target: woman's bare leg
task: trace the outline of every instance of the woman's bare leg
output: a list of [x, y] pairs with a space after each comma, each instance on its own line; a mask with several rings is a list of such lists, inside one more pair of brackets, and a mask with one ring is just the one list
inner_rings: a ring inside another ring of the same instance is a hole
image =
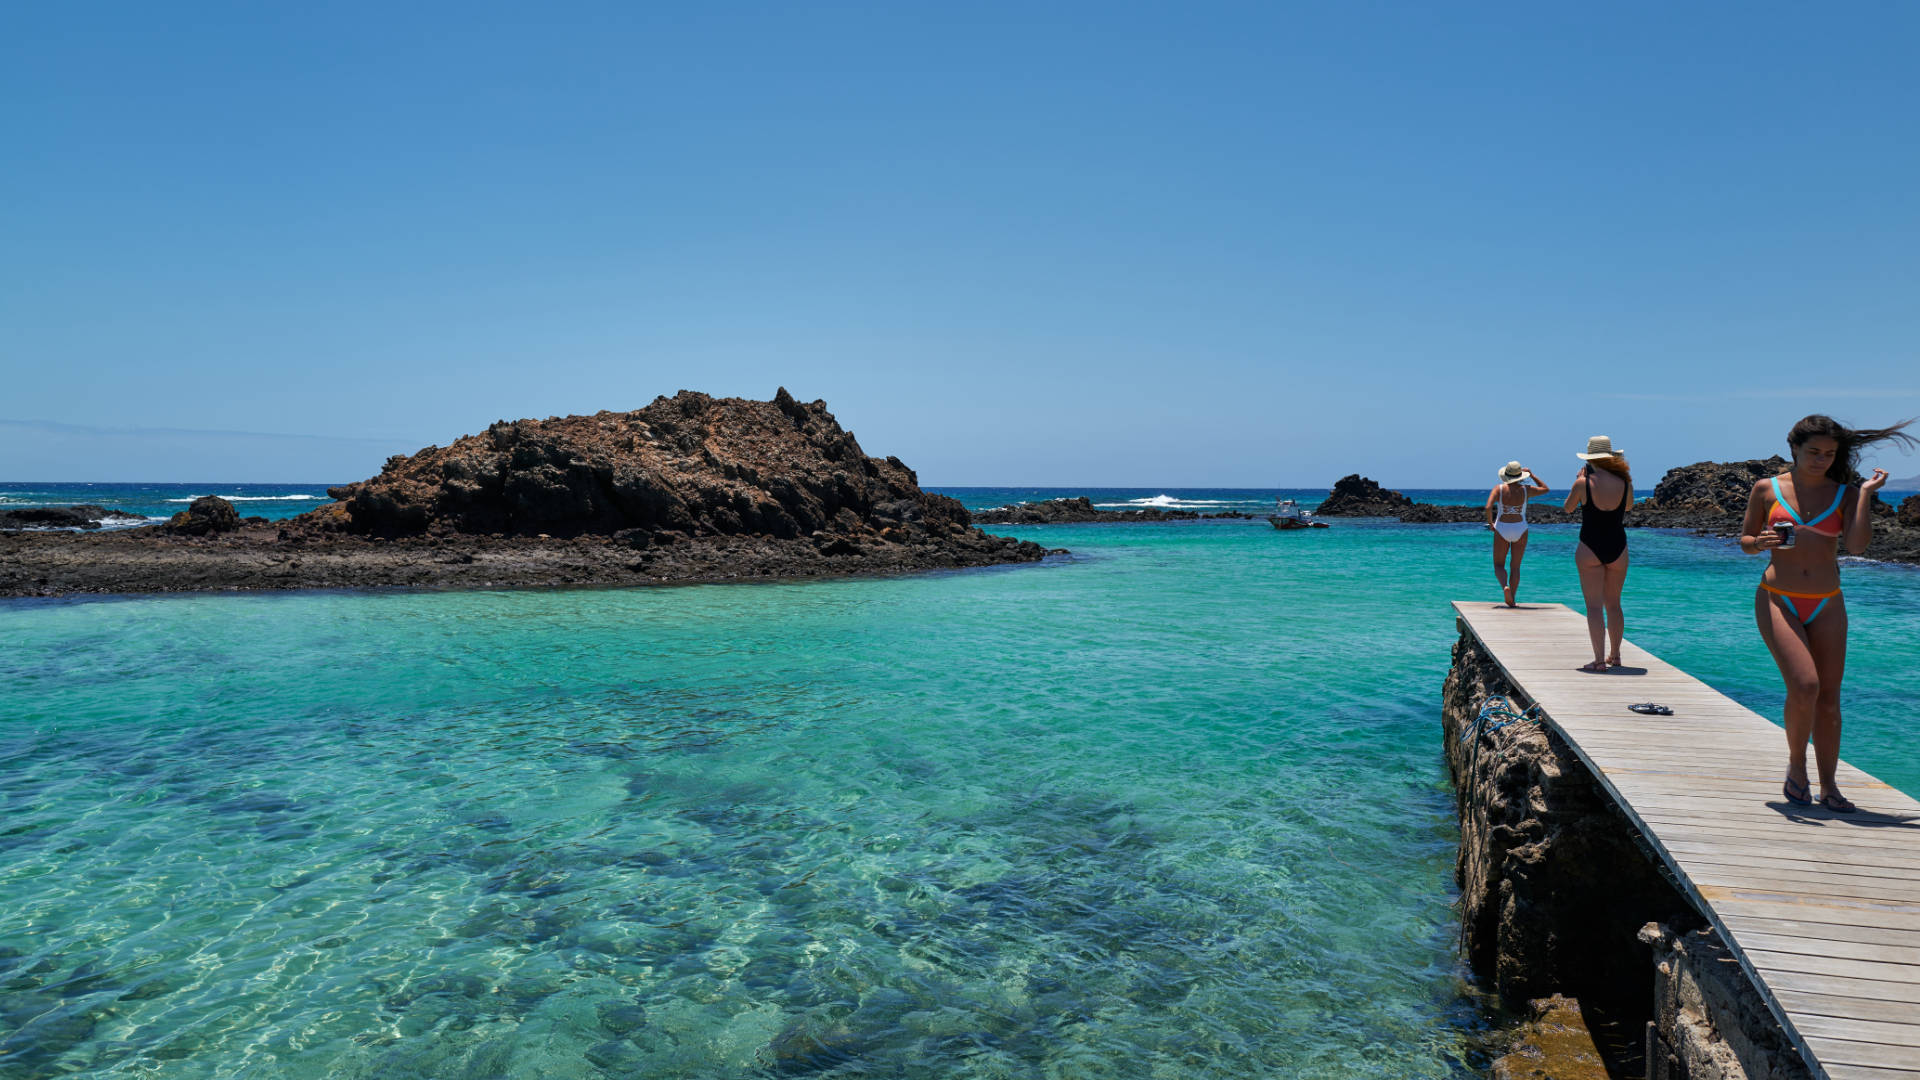
[[1616, 561], [1605, 566], [1605, 579], [1607, 626], [1610, 648], [1606, 662], [1611, 666], [1619, 666], [1624, 627], [1621, 599], [1630, 556], [1624, 550]]
[[[1815, 726], [1815, 715], [1822, 688], [1820, 674], [1808, 641], [1806, 630], [1782, 609], [1782, 605], [1764, 590], [1756, 590], [1755, 613], [1760, 633], [1773, 656], [1785, 682], [1787, 694], [1783, 717], [1789, 753], [1788, 779], [1803, 786], [1807, 781], [1806, 746]], [[1835, 708], [1834, 745], [1837, 750], [1838, 716]]]
[[1506, 590], [1506, 598], [1508, 606], [1514, 606], [1517, 602], [1517, 595], [1520, 582], [1520, 572], [1521, 564], [1531, 536], [1531, 529], [1510, 545], [1510, 565]]
[[1585, 544], [1577, 544], [1575, 555], [1593, 653], [1592, 667], [1604, 665], [1605, 634], [1606, 568]]
[[1835, 773], [1838, 765], [1841, 734], [1840, 688], [1844, 672], [1847, 628], [1847, 617], [1841, 597], [1836, 597], [1805, 631], [1806, 642], [1817, 673], [1818, 689], [1814, 704], [1812, 722], [1812, 742], [1823, 796], [1839, 794]]
[[1495, 575], [1505, 598], [1512, 600], [1509, 585], [1509, 577], [1506, 565], [1508, 550], [1511, 545], [1496, 532], [1493, 541], [1493, 562]]

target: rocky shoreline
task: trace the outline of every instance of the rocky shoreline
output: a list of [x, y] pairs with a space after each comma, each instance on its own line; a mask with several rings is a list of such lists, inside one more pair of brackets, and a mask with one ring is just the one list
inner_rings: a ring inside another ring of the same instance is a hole
[[[1787, 470], [1788, 462], [1777, 457], [1734, 462], [1702, 462], [1669, 470], [1648, 496], [1636, 502], [1625, 517], [1628, 528], [1691, 529], [1696, 535], [1730, 539], [1739, 535], [1753, 483]], [[1318, 517], [1389, 517], [1408, 524], [1482, 524], [1485, 520], [1484, 506], [1422, 504], [1397, 491], [1382, 488], [1375, 481], [1355, 474], [1341, 479], [1314, 513]], [[1864, 557], [1887, 562], [1920, 564], [1920, 496], [1908, 496], [1898, 507], [1875, 500], [1874, 537]], [[1530, 502], [1527, 517], [1532, 524], [1577, 524], [1581, 516], [1563, 511], [1564, 492]]]
[[1157, 522], [1225, 519], [1251, 520], [1255, 515], [1233, 511], [1206, 513], [1187, 510], [1148, 508], [1136, 510], [1114, 510], [1096, 508], [1087, 496], [1024, 503], [980, 511], [971, 515], [974, 524], [1044, 524], [1122, 522]]
[[0, 596], [320, 588], [478, 588], [664, 584], [888, 574], [1033, 562], [1049, 553], [1037, 544], [981, 532], [958, 500], [920, 490], [915, 473], [897, 458], [869, 458], [819, 401], [801, 404], [782, 388], [771, 401], [717, 398], [686, 391], [631, 412], [495, 423], [483, 433], [389, 460], [379, 476], [328, 491], [337, 501], [281, 523], [240, 517], [224, 499], [204, 498], [163, 525], [107, 532], [0, 531]]
[[343, 588], [493, 589], [498, 588], [687, 584], [885, 575], [1038, 561], [1048, 553], [1039, 546], [980, 533], [951, 540], [901, 543], [833, 537], [784, 540], [760, 536], [693, 537], [657, 546], [609, 536], [553, 538], [506, 536], [284, 538], [276, 525], [259, 524], [208, 537], [158, 537], [141, 530], [88, 534], [38, 532], [0, 534], [0, 597]]

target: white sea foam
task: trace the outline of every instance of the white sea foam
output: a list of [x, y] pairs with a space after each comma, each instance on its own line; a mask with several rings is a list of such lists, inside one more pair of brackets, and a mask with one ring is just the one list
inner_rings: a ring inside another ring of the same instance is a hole
[[[217, 496], [229, 502], [251, 502], [256, 501], [271, 502], [319, 500], [327, 497], [308, 494], [289, 494], [274, 496]], [[191, 496], [183, 498], [168, 499], [164, 502], [186, 504], [204, 496]]]
[[1148, 498], [1138, 499], [1115, 503], [1099, 503], [1094, 505], [1104, 508], [1142, 508], [1185, 509], [1229, 505], [1229, 500], [1184, 499], [1164, 494]]

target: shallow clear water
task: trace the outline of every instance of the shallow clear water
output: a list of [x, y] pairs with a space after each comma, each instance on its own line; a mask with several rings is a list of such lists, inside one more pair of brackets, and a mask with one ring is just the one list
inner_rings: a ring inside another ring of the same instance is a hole
[[[177, 598], [0, 604], [0, 678], [10, 691], [0, 745], [0, 1076], [332, 1077], [867, 1076], [1049, 1077], [1444, 1077], [1472, 1073], [1485, 1020], [1454, 954], [1453, 814], [1439, 749], [1438, 694], [1454, 632], [1445, 599], [1493, 593], [1484, 531], [1354, 521], [1310, 534], [1229, 523], [1039, 527], [1018, 534], [1077, 553], [1039, 566], [830, 584], [552, 592]], [[1717, 542], [1636, 531], [1627, 604], [1631, 637], [1766, 713], [1778, 713], [1779, 683], [1750, 625], [1756, 562]], [[1920, 575], [1897, 567], [1851, 566], [1847, 758], [1910, 791], [1920, 791], [1920, 770], [1903, 751], [1901, 673], [1920, 660]], [[1576, 600], [1570, 528], [1537, 530], [1522, 600]]]

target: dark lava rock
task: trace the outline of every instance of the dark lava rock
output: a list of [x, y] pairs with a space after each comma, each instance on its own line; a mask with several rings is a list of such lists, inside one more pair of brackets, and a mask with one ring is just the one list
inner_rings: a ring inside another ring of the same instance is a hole
[[1920, 495], [1909, 495], [1899, 504], [1896, 519], [1900, 525], [1912, 527], [1920, 527]]
[[[1486, 517], [1485, 505], [1440, 505], [1417, 503], [1395, 515], [1403, 523], [1425, 524], [1446, 523], [1465, 523], [1484, 524]], [[1527, 513], [1528, 521], [1533, 524], [1555, 524], [1578, 523], [1580, 516], [1578, 512], [1569, 515], [1562, 509], [1563, 497], [1544, 496], [1529, 503]]]
[[1136, 510], [1112, 510], [1096, 508], [1087, 496], [1024, 503], [981, 511], [972, 515], [972, 520], [979, 524], [1049, 524], [1103, 522], [1158, 522], [1209, 519], [1250, 519], [1253, 515], [1238, 512], [1202, 513], [1194, 511], [1151, 508]]
[[1636, 503], [1627, 520], [1628, 525], [1738, 531], [1755, 482], [1788, 470], [1790, 463], [1776, 455], [1769, 458], [1730, 462], [1700, 462], [1669, 470], [1655, 487], [1651, 496]]
[[243, 522], [231, 503], [217, 496], [203, 496], [192, 501], [188, 509], [174, 515], [160, 528], [178, 535], [201, 536], [238, 530]]
[[88, 507], [31, 507], [16, 510], [0, 511], [0, 529], [20, 529], [24, 528], [41, 529], [62, 528], [97, 529], [101, 527], [99, 519], [81, 512], [87, 509], [99, 509]]
[[390, 459], [377, 477], [328, 490], [339, 501], [297, 518], [291, 527], [387, 536], [445, 533], [573, 536], [638, 530], [695, 536], [758, 535], [787, 539], [814, 536], [942, 537], [967, 532], [972, 520], [957, 499], [921, 491], [915, 473], [897, 458], [870, 458], [819, 401], [802, 405], [782, 387], [772, 401], [718, 398], [686, 390], [635, 411], [496, 423], [483, 433]]
[[1374, 480], [1351, 474], [1336, 482], [1328, 496], [1314, 511], [1317, 517], [1391, 517], [1415, 505], [1413, 500], [1400, 492], [1381, 488]]
[[15, 529], [73, 529], [96, 530], [106, 523], [118, 524], [145, 521], [142, 517], [90, 504], [81, 504], [70, 507], [30, 507], [8, 511], [0, 511], [0, 530]]

